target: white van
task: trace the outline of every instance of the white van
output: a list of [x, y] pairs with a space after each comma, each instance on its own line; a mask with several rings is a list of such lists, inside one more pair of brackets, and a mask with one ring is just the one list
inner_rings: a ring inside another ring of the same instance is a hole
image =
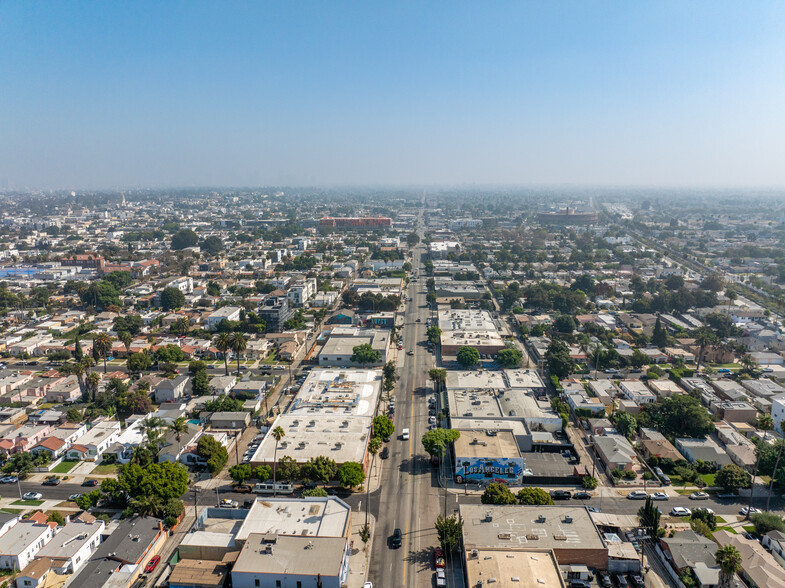
[[402, 430], [401, 439], [405, 441], [410, 439], [410, 432], [408, 428], [406, 428]]
[[293, 485], [290, 483], [257, 483], [254, 487], [254, 493], [263, 494], [293, 494]]

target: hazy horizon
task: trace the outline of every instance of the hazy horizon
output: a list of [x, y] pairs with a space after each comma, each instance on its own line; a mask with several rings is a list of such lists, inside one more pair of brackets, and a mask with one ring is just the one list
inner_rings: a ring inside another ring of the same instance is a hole
[[279, 4], [269, 3], [16, 3], [0, 4], [0, 190], [93, 190], [276, 186], [326, 188], [499, 188], [778, 190], [785, 187], [785, 39], [785, 4], [716, 2], [640, 4], [609, 3], [475, 3], [370, 5], [356, 2]]

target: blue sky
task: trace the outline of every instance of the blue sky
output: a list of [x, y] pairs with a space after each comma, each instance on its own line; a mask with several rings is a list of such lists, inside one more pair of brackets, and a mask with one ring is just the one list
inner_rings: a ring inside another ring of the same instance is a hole
[[0, 187], [103, 188], [135, 186], [537, 184], [741, 186], [785, 186], [785, 3], [779, 2], [246, 2], [134, 2], [1, 2], [0, 7]]

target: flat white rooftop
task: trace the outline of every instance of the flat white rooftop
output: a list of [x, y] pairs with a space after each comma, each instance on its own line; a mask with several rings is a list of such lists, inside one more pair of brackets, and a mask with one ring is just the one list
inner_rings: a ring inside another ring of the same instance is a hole
[[306, 417], [316, 415], [340, 415], [373, 417], [381, 388], [382, 376], [381, 370], [369, 370], [341, 368], [324, 369], [318, 368], [312, 370], [296, 395], [288, 414]]
[[253, 533], [305, 536], [334, 537], [346, 537], [350, 530], [351, 508], [337, 497], [315, 497], [306, 499], [275, 498], [257, 499], [251, 507], [235, 537], [239, 541], [244, 541]]

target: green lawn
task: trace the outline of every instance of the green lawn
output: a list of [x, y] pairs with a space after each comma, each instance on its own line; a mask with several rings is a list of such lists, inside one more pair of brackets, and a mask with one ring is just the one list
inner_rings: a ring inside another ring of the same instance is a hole
[[25, 506], [39, 506], [43, 504], [44, 500], [17, 500], [11, 503], [12, 505]]
[[5, 508], [0, 508], [0, 512], [2, 512], [12, 514], [17, 514], [22, 513], [24, 509], [18, 509], [3, 507]]
[[102, 464], [104, 465], [99, 465], [94, 468], [91, 473], [99, 475], [107, 475], [117, 473], [119, 469], [119, 464]]
[[700, 477], [706, 482], [707, 486], [711, 487], [715, 485], [715, 474], [704, 474]]
[[270, 351], [270, 353], [260, 362], [261, 364], [270, 365], [276, 363], [276, 357], [277, 357], [275, 348], [274, 349]]
[[51, 473], [56, 474], [64, 474], [68, 473], [72, 469], [80, 462], [78, 461], [65, 461], [65, 460], [50, 470]]

